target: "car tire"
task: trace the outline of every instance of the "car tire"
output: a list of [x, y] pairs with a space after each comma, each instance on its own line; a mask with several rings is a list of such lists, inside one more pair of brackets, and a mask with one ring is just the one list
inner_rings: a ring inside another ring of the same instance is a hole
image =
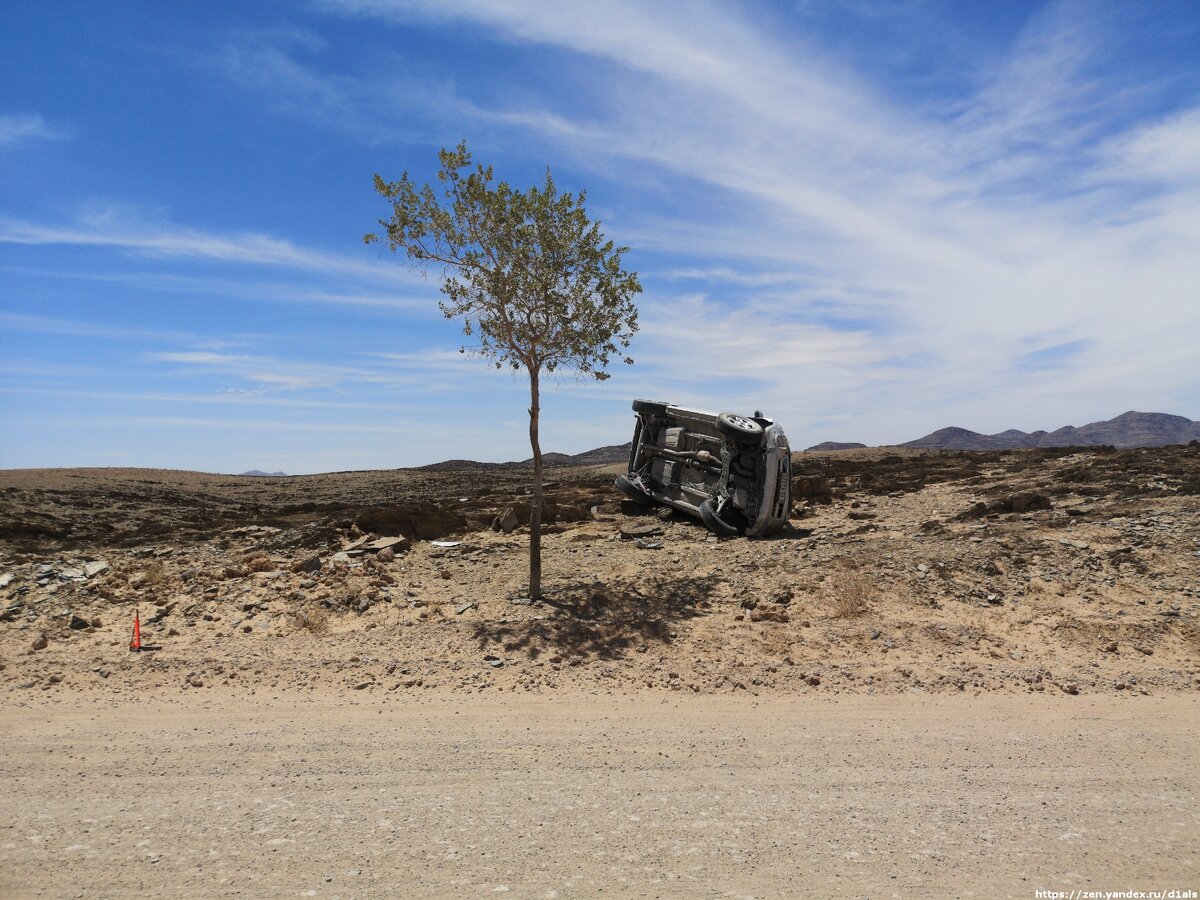
[[643, 424], [640, 418], [636, 418], [633, 437], [631, 443], [627, 468], [628, 473], [635, 473], [638, 471], [640, 460], [641, 439], [643, 431]]
[[618, 475], [614, 482], [615, 486], [628, 497], [639, 503], [648, 506], [654, 504], [654, 498], [632, 481], [626, 475]]
[[739, 443], [746, 444], [757, 444], [761, 442], [765, 432], [762, 426], [751, 418], [731, 413], [720, 413], [717, 418], [716, 423], [717, 430]]
[[654, 416], [665, 416], [669, 405], [667, 402], [636, 399], [632, 402], [632, 408], [635, 413], [646, 414]]
[[732, 537], [738, 535], [738, 529], [721, 519], [716, 510], [716, 506], [713, 500], [709, 499], [702, 502], [699, 507], [700, 516], [703, 522], [710, 532], [721, 537]]

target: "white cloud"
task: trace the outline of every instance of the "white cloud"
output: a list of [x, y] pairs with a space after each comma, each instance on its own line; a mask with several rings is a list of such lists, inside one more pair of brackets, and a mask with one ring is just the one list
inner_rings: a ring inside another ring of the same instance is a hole
[[[762, 408], [784, 421], [799, 445], [824, 439], [903, 440], [948, 423], [984, 430], [1049, 427], [1102, 418], [1135, 406], [1200, 415], [1200, 309], [1193, 290], [1200, 277], [1200, 109], [1130, 102], [1154, 86], [1132, 83], [1108, 51], [1120, 23], [1070, 4], [1049, 4], [1030, 20], [1011, 48], [955, 82], [976, 87], [947, 101], [913, 100], [870, 83], [845, 61], [735, 5], [621, 2], [599, 5], [493, 0], [325, 0], [333, 13], [373, 16], [404, 27], [415, 22], [479, 26], [475, 35], [529, 46], [531, 68], [542, 45], [573, 53], [595, 68], [586, 103], [565, 107], [526, 81], [519, 92], [471, 95], [470, 82], [415, 80], [402, 61], [357, 78], [323, 69], [322, 43], [306, 32], [239, 35], [208, 61], [285, 112], [372, 142], [450, 125], [511, 134], [580, 173], [607, 173], [619, 228], [612, 235], [644, 261], [643, 330], [633, 346], [637, 368], [615, 367], [611, 383], [571, 388], [584, 402], [643, 394], [722, 409]], [[0, 221], [0, 241], [109, 247], [155, 258], [235, 263], [389, 282], [382, 290], [279, 285], [280, 300], [387, 308], [391, 284], [412, 286], [399, 303], [426, 304], [435, 287], [398, 266], [305, 248], [269, 235], [208, 232], [111, 212], [59, 227]], [[218, 351], [193, 342], [153, 358], [154, 366], [194, 366], [226, 377], [230, 390], [320, 398], [365, 385], [413, 395], [498, 390], [485, 364], [442, 349], [372, 356], [339, 367]], [[139, 273], [168, 289], [221, 291], [266, 299], [273, 286]], [[547, 427], [556, 449], [574, 449], [570, 428], [596, 435], [628, 418], [565, 412], [575, 420]], [[1045, 365], [1021, 365], [1035, 351], [1066, 344], [1078, 349]], [[648, 189], [636, 202], [621, 205], [633, 179]]]
[[[1064, 418], [1105, 418], [1153, 395], [1168, 404], [1200, 385], [1200, 312], [1192, 287], [1200, 278], [1200, 207], [1193, 190], [1200, 130], [1191, 111], [1129, 125], [1131, 86], [1112, 74], [1106, 48], [1116, 24], [1071, 5], [1052, 5], [1030, 21], [1007, 60], [979, 72], [980, 90], [948, 111], [899, 106], [811, 47], [778, 41], [728, 8], [689, 4], [686, 14], [668, 4], [594, 7], [505, 2], [395, 3], [384, 0], [337, 0], [326, 5], [401, 22], [414, 16], [474, 22], [519, 42], [544, 43], [605, 59], [627, 70], [610, 77], [607, 120], [529, 109], [493, 112], [492, 120], [531, 130], [587, 163], [603, 154], [717, 188], [740, 213], [726, 226], [705, 221], [644, 221], [620, 236], [636, 248], [641, 237], [666, 253], [690, 257], [722, 283], [745, 283], [741, 313], [674, 295], [648, 296], [635, 357], [658, 377], [659, 390], [691, 391], [698, 380], [716, 398], [731, 396], [726, 379], [753, 379], [784, 415], [811, 422], [836, 420], [849, 410], [860, 416], [853, 439], [902, 439], [954, 420], [972, 427], [1049, 426]], [[1066, 366], [1015, 372], [1016, 364], [1049, 332], [1084, 348]], [[813, 311], [864, 319], [861, 333], [812, 324]], [[772, 274], [795, 272], [796, 286], [760, 278], [765, 264]], [[764, 290], [773, 297], [774, 308], [752, 308]], [[613, 383], [636, 385], [640, 377], [620, 371]], [[688, 269], [675, 263], [661, 274], [676, 279]]]
[[223, 354], [201, 351], [186, 351], [184, 352], [158, 352], [150, 354], [150, 358], [155, 361], [183, 363], [193, 365], [220, 365], [239, 364], [251, 361], [254, 357]]
[[1200, 186], [1200, 107], [1194, 107], [1123, 134], [1104, 145], [1103, 150], [1107, 163], [1098, 172], [1104, 176], [1123, 182], [1138, 182], [1194, 189]]
[[32, 245], [68, 245], [102, 247], [127, 250], [153, 258], [192, 259], [273, 267], [335, 275], [350, 275], [384, 281], [415, 283], [420, 277], [397, 265], [386, 265], [377, 260], [360, 259], [301, 246], [287, 240], [260, 233], [213, 233], [172, 224], [131, 219], [120, 211], [109, 209], [84, 215], [79, 222], [65, 225], [42, 225], [9, 218], [0, 218], [0, 243]]
[[40, 114], [0, 114], [0, 147], [10, 147], [34, 141], [61, 140], [71, 136], [67, 130], [50, 125]]
[[15, 331], [88, 338], [124, 340], [193, 340], [196, 336], [189, 332], [116, 326], [109, 324], [15, 313], [0, 313], [0, 328]]

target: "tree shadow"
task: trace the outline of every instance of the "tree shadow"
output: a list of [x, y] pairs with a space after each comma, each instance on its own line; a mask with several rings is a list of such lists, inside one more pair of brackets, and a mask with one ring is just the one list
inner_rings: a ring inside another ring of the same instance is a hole
[[719, 583], [718, 576], [684, 577], [659, 577], [636, 582], [621, 580], [605, 584], [573, 582], [548, 586], [543, 604], [531, 607], [546, 612], [545, 617], [518, 621], [486, 621], [473, 624], [472, 633], [482, 650], [500, 642], [506, 652], [526, 651], [532, 659], [546, 653], [576, 660], [592, 657], [600, 659], [620, 659], [631, 650], [644, 650], [651, 643], [669, 644], [675, 637], [674, 625], [710, 613], [712, 606], [712, 596]]

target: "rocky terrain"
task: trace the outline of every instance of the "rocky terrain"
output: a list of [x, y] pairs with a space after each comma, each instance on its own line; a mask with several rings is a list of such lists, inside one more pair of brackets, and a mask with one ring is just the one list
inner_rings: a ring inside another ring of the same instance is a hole
[[[556, 468], [547, 491], [546, 603], [530, 604], [525, 596], [527, 473], [520, 470], [359, 472], [288, 478], [240, 477], [150, 470], [36, 470], [0, 472], [0, 686], [15, 702], [79, 693], [114, 694], [145, 689], [219, 692], [331, 689], [368, 692], [554, 691], [727, 693], [944, 692], [1159, 693], [1200, 689], [1200, 454], [1194, 446], [1130, 451], [1068, 449], [975, 453], [858, 450], [797, 456], [793, 526], [778, 538], [716, 540], [697, 522], [636, 507], [610, 487], [616, 467]], [[145, 652], [126, 652], [135, 613], [140, 615]]]

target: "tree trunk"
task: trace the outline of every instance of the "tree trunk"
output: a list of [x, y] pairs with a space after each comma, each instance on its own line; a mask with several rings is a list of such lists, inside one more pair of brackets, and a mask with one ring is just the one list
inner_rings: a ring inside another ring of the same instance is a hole
[[530, 370], [531, 406], [529, 410], [530, 417], [529, 434], [533, 458], [533, 483], [530, 522], [530, 565], [529, 584], [530, 598], [535, 601], [542, 600], [541, 585], [541, 531], [543, 464], [538, 432], [540, 410], [539, 401], [539, 380], [540, 370]]

